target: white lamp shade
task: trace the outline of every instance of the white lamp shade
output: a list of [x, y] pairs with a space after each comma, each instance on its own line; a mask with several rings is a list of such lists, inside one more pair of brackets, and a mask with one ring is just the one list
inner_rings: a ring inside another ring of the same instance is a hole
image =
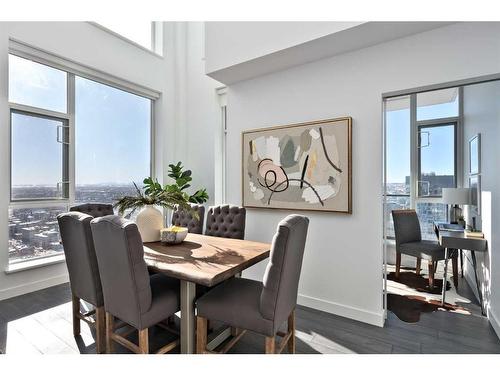
[[442, 188], [442, 203], [449, 204], [466, 205], [470, 204], [470, 188]]

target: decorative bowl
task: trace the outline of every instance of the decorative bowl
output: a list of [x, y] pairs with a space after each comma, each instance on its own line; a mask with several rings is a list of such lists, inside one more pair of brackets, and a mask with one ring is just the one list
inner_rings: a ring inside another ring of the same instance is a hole
[[184, 227], [174, 226], [169, 227], [160, 230], [160, 234], [161, 242], [169, 245], [174, 244], [178, 244], [184, 241], [188, 233], [188, 228]]

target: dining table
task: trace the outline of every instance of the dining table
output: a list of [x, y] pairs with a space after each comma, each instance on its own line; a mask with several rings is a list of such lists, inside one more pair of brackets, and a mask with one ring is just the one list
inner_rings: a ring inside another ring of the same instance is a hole
[[[239, 275], [245, 269], [269, 257], [271, 244], [237, 239], [219, 237], [188, 233], [185, 240], [178, 244], [165, 244], [161, 242], [144, 243], [144, 258], [147, 265], [152, 270], [180, 280], [180, 307], [181, 317], [180, 330], [181, 354], [194, 354], [195, 342], [195, 302], [197, 286], [212, 288], [228, 279]], [[230, 336], [230, 329], [226, 328], [217, 334], [211, 341], [210, 346], [215, 347]]]

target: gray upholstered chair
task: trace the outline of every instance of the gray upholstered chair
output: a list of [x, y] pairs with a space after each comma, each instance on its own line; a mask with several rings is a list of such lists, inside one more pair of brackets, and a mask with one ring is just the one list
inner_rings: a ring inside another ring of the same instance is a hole
[[209, 208], [207, 215], [205, 235], [228, 238], [240, 239], [244, 239], [245, 231], [246, 210], [245, 208], [232, 205], [224, 205], [220, 206], [214, 206]]
[[111, 204], [97, 203], [85, 203], [87, 204], [82, 204], [75, 206], [70, 207], [70, 211], [76, 211], [84, 213], [89, 215], [93, 217], [100, 217], [114, 214], [113, 207]]
[[[239, 340], [246, 330], [250, 330], [266, 336], [266, 354], [280, 353], [286, 345], [290, 354], [295, 351], [295, 322], [294, 315], [298, 290], [298, 286], [309, 221], [307, 217], [299, 215], [291, 215], [280, 222], [272, 243], [270, 259], [262, 282], [241, 278], [233, 278], [217, 286], [197, 300], [197, 353], [204, 353], [210, 352], [207, 348], [207, 320], [218, 320], [234, 328], [234, 337], [221, 349], [220, 353], [225, 353]], [[275, 347], [275, 338], [276, 334], [283, 337], [277, 351]], [[278, 332], [279, 328], [288, 319], [287, 333]]]
[[[72, 295], [73, 315], [73, 334], [76, 336], [80, 335], [80, 320], [83, 320], [92, 325], [95, 324], [96, 332], [96, 349], [97, 353], [103, 353], [105, 350], [105, 319], [103, 294], [90, 225], [91, 216], [80, 212], [67, 212], [59, 215], [57, 218], [68, 270]], [[84, 314], [80, 310], [80, 299], [92, 304], [96, 309]], [[95, 314], [95, 322], [90, 321], [90, 315]]]
[[[106, 345], [108, 354], [113, 351], [113, 342], [117, 342], [136, 353], [149, 354], [148, 328], [162, 322], [174, 314], [179, 310], [179, 281], [160, 274], [149, 275], [144, 258], [143, 243], [136, 224], [130, 221], [114, 215], [92, 219], [91, 225], [102, 284], [106, 317]], [[125, 337], [115, 332], [114, 321], [115, 317], [139, 331], [139, 345], [134, 344]], [[165, 353], [173, 349], [180, 343], [178, 339], [159, 349], [158, 353]]]
[[188, 228], [189, 233], [203, 234], [203, 226], [205, 211], [205, 207], [201, 205], [194, 205], [194, 204], [190, 206], [197, 211], [199, 218], [196, 218], [190, 213], [178, 208], [173, 211], [171, 223], [174, 225]]
[[[392, 215], [394, 224], [396, 243], [396, 271], [395, 276], [399, 279], [401, 264], [401, 254], [413, 256], [417, 258], [416, 269], [416, 274], [420, 275], [421, 261], [423, 259], [428, 261], [429, 282], [429, 287], [433, 289], [435, 272], [437, 267], [437, 262], [445, 259], [445, 249], [439, 245], [438, 241], [422, 240], [420, 224], [416, 211], [412, 209], [407, 210], [393, 210]], [[453, 274], [454, 284], [457, 288], [458, 282], [458, 266], [456, 254], [452, 257], [453, 269]]]

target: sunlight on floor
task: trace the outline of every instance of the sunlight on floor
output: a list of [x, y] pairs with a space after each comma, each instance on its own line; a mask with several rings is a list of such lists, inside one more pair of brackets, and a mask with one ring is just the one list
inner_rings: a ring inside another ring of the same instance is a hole
[[66, 303], [7, 323], [5, 340], [6, 342], [6, 352], [9, 354], [34, 354], [38, 353], [65, 354], [75, 354], [79, 353], [79, 346], [87, 347], [93, 345], [95, 342], [90, 329], [86, 323], [81, 323], [81, 334], [77, 341], [72, 333], [72, 327], [71, 312], [72, 308], [71, 303]]

